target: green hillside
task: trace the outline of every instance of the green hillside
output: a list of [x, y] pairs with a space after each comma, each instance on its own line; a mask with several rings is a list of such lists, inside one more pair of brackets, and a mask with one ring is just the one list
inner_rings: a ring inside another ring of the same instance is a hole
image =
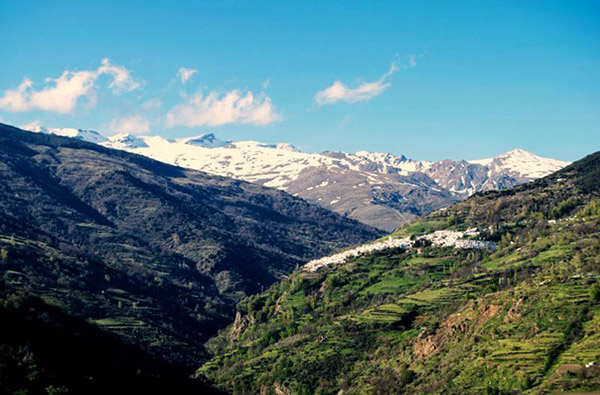
[[438, 211], [399, 230], [396, 236], [422, 235], [437, 230], [464, 230], [475, 227], [480, 231], [479, 238], [497, 243], [495, 250], [476, 250], [433, 247], [424, 242], [408, 250], [387, 250], [351, 259], [341, 266], [323, 268], [316, 272], [298, 270], [263, 293], [246, 298], [238, 304], [238, 313], [234, 324], [209, 342], [213, 358], [198, 369], [197, 375], [211, 381], [221, 388], [236, 393], [368, 393], [535, 393], [600, 390], [600, 153], [595, 153], [544, 179], [506, 191], [479, 194], [446, 210]]

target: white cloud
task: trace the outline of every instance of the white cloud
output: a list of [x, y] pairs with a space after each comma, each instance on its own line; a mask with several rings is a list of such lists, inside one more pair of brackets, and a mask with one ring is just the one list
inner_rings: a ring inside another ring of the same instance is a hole
[[343, 83], [338, 80], [333, 83], [330, 87], [318, 92], [315, 96], [315, 100], [319, 105], [332, 104], [341, 101], [348, 103], [353, 103], [370, 99], [380, 94], [392, 84], [386, 81], [392, 74], [398, 70], [396, 63], [393, 63], [388, 71], [381, 78], [374, 82], [366, 82], [353, 89], [348, 87]]
[[132, 78], [130, 72], [124, 67], [111, 64], [108, 59], [103, 59], [101, 65], [97, 70], [89, 71], [65, 71], [58, 79], [47, 78], [45, 81], [46, 87], [38, 91], [34, 90], [32, 80], [26, 79], [14, 90], [6, 90], [0, 100], [0, 108], [10, 111], [17, 112], [36, 110], [49, 111], [60, 113], [71, 113], [75, 108], [81, 98], [85, 98], [90, 105], [95, 105], [96, 99], [95, 87], [97, 80], [101, 75], [105, 74], [110, 76], [109, 86], [115, 94], [131, 91], [138, 88], [141, 84]]
[[130, 92], [140, 87], [141, 83], [133, 79], [129, 70], [122, 66], [117, 66], [110, 63], [109, 59], [105, 58], [102, 61], [102, 66], [98, 68], [96, 72], [97, 76], [104, 74], [110, 75], [112, 79], [109, 84], [109, 86], [115, 94], [120, 94], [124, 92]]
[[233, 90], [222, 95], [212, 91], [205, 97], [200, 91], [186, 99], [184, 103], [174, 106], [167, 114], [167, 126], [171, 127], [177, 125], [189, 127], [206, 125], [211, 126], [217, 126], [234, 123], [260, 125], [265, 125], [276, 121], [282, 118], [276, 111], [269, 97], [262, 93], [256, 97], [250, 91], [242, 92], [238, 90]]
[[182, 84], [185, 84], [193, 75], [194, 74], [198, 72], [196, 69], [186, 68], [181, 68], [179, 69], [178, 74]]
[[39, 120], [35, 120], [33, 121], [28, 123], [21, 126], [20, 127], [21, 129], [29, 131], [34, 131], [41, 127], [41, 121]]
[[148, 133], [150, 128], [149, 121], [140, 115], [135, 115], [128, 117], [124, 118], [116, 119], [111, 122], [109, 127], [112, 133], [122, 133], [141, 134]]

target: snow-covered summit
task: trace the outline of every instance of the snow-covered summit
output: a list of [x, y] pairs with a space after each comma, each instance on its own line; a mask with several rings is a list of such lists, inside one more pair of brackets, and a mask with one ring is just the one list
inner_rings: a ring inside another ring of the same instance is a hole
[[175, 140], [178, 143], [190, 145], [198, 146], [206, 148], [213, 148], [222, 147], [230, 145], [233, 141], [225, 141], [218, 138], [212, 133], [203, 134], [196, 136], [188, 137]]
[[300, 152], [295, 146], [290, 143], [277, 143], [276, 145], [275, 143], [275, 148], [280, 150], [284, 150], [294, 152]]
[[147, 148], [148, 146], [144, 140], [145, 138], [134, 135], [127, 133], [122, 133], [110, 137], [103, 145], [105, 145], [116, 149], [129, 150], [141, 148]]
[[556, 159], [540, 157], [528, 151], [521, 149], [515, 149], [493, 158], [489, 158], [469, 161], [471, 163], [484, 165], [491, 171], [497, 172], [504, 171], [515, 174], [524, 178], [537, 178], [542, 177], [558, 170], [569, 164], [569, 162], [561, 161]]
[[289, 143], [279, 143], [271, 144], [255, 141], [250, 140], [248, 141], [239, 141], [230, 143], [230, 148], [240, 149], [253, 150], [272, 149], [288, 151], [293, 152], [301, 152], [295, 147]]
[[410, 159], [403, 155], [395, 155], [390, 153], [359, 151], [354, 154], [354, 157], [366, 162], [373, 168], [379, 172], [391, 174], [401, 174], [406, 175], [412, 172], [422, 171], [428, 168], [431, 164], [431, 162], [425, 161], [418, 161]]
[[88, 130], [72, 128], [48, 128], [39, 126], [35, 126], [29, 130], [36, 133], [51, 134], [58, 135], [60, 136], [74, 138], [94, 143], [100, 143], [105, 141], [108, 139], [106, 137], [93, 130]]
[[269, 144], [256, 141], [243, 141], [221, 143], [224, 141], [212, 136], [203, 135], [184, 139], [168, 140], [158, 136], [123, 136], [119, 138], [112, 138], [101, 145], [113, 148], [125, 150], [154, 158], [164, 162], [208, 172], [214, 174], [231, 177], [275, 187], [281, 187], [289, 181], [297, 178], [300, 172], [310, 167], [331, 166], [336, 160], [319, 154], [304, 153], [287, 143]]

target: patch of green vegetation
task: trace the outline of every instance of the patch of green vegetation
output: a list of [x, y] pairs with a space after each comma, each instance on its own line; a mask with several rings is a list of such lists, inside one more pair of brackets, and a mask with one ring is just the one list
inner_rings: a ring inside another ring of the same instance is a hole
[[396, 237], [405, 237], [415, 235], [421, 235], [433, 232], [433, 231], [447, 228], [448, 224], [448, 220], [440, 220], [434, 219], [432, 220], [420, 220], [410, 223], [396, 231], [393, 236]]
[[361, 291], [361, 293], [369, 294], [390, 293], [400, 293], [416, 283], [404, 277], [397, 277], [383, 280], [369, 286]]

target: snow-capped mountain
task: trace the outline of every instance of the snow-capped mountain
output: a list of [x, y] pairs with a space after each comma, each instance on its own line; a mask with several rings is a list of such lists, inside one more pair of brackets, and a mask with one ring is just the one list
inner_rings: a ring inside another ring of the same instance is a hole
[[196, 136], [189, 137], [176, 140], [176, 142], [183, 144], [198, 146], [206, 148], [214, 148], [226, 146], [232, 143], [231, 141], [225, 141], [218, 139], [214, 134], [210, 133]]
[[104, 142], [104, 145], [108, 145], [112, 148], [124, 150], [131, 150], [139, 148], [147, 148], [148, 146], [145, 141], [145, 138], [138, 137], [134, 135], [126, 133], [121, 133], [111, 137], [109, 142]]
[[[549, 174], [567, 165], [567, 162], [537, 156], [524, 150], [517, 149], [493, 158], [467, 161], [461, 160], [421, 161], [391, 154], [360, 151], [355, 154], [340, 152], [304, 153], [287, 143], [269, 144], [253, 141], [226, 141], [209, 134], [173, 140], [157, 136], [145, 136], [121, 134], [100, 140], [96, 132], [78, 130], [77, 134], [70, 136], [100, 143], [104, 146], [141, 154], [168, 163], [274, 187], [384, 230], [391, 231], [417, 216], [446, 206], [480, 191], [508, 188]], [[74, 129], [43, 129], [43, 132], [67, 135], [65, 131]]]
[[36, 126], [30, 129], [30, 131], [38, 133], [51, 134], [83, 140], [95, 143], [101, 143], [109, 140], [104, 136], [95, 131], [71, 128], [48, 128], [39, 126]]
[[554, 171], [565, 166], [565, 162], [559, 160], [548, 158], [543, 158], [521, 149], [516, 149], [495, 157], [478, 160], [471, 160], [470, 163], [480, 164], [487, 167], [490, 172], [500, 172], [504, 170], [524, 178], [539, 178], [548, 174], [548, 170]]

